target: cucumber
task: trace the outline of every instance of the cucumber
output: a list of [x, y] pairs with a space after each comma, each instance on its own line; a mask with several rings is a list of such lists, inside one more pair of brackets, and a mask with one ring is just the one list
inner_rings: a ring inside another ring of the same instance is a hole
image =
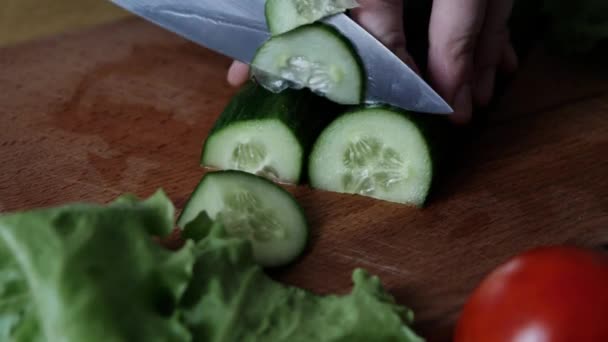
[[278, 35], [292, 30], [300, 26], [313, 23], [325, 17], [343, 12], [356, 7], [360, 4], [355, 0], [267, 0], [265, 10], [268, 27], [272, 35]]
[[363, 65], [357, 53], [351, 43], [334, 28], [324, 24], [312, 24], [303, 26], [284, 34], [271, 38], [259, 48], [252, 62], [252, 75], [261, 85], [274, 92], [280, 92], [287, 88], [306, 88], [339, 104], [358, 104], [363, 101], [365, 89], [365, 78]]
[[434, 161], [432, 157], [430, 139], [426, 128], [425, 119], [396, 109], [385, 107], [370, 107], [351, 111], [338, 118], [323, 131], [314, 147], [309, 160], [309, 172], [311, 187], [335, 192], [355, 194], [393, 202], [421, 206], [425, 203], [430, 190], [434, 173], [433, 169]]
[[273, 267], [285, 265], [296, 259], [304, 251], [308, 237], [308, 226], [302, 210], [291, 194], [272, 182], [264, 178], [240, 171], [220, 171], [207, 173], [203, 178], [191, 196], [178, 220], [178, 226], [183, 228], [189, 223], [197, 218], [202, 212], [206, 212], [210, 218], [224, 225], [227, 232], [232, 235], [249, 240], [252, 245], [254, 257], [259, 264], [265, 267]]
[[304, 165], [312, 145], [320, 132], [334, 117], [328, 110], [331, 106], [328, 101], [319, 98], [307, 90], [286, 90], [278, 94], [274, 94], [253, 82], [249, 82], [234, 96], [215, 124], [204, 144], [201, 159], [201, 165], [212, 168], [226, 170], [239, 170], [259, 175], [278, 182], [293, 184], [299, 183], [302, 177]]

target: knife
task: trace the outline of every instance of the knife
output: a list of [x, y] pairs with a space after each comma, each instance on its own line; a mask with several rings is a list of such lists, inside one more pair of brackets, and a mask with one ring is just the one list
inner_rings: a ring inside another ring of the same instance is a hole
[[[109, 0], [121, 7], [187, 39], [227, 56], [248, 64], [252, 61], [257, 50], [270, 36], [265, 19], [265, 0]], [[367, 77], [366, 102], [383, 103], [418, 112], [440, 114], [452, 114], [452, 109], [430, 86], [392, 52], [346, 15], [338, 14], [325, 19], [325, 23], [334, 27], [352, 42], [364, 65]]]

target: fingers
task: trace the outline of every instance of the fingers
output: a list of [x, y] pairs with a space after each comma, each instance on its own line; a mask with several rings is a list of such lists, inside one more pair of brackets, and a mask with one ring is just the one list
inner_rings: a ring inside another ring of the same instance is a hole
[[366, 30], [392, 51], [400, 58], [416, 71], [418, 71], [416, 66], [413, 60], [406, 50], [406, 40], [403, 25], [403, 0], [359, 0], [359, 6], [351, 11], [351, 17], [361, 25]]
[[230, 67], [227, 76], [227, 80], [230, 85], [237, 87], [243, 84], [248, 80], [249, 76], [249, 67], [248, 65], [238, 61], [234, 61]]
[[504, 48], [501, 60], [499, 65], [500, 71], [509, 74], [515, 72], [518, 68], [519, 63], [517, 54], [512, 44], [509, 41]]
[[[406, 42], [403, 27], [403, 0], [359, 0], [360, 6], [352, 10], [352, 17], [365, 29], [391, 50], [418, 73], [418, 68], [406, 49]], [[241, 86], [248, 78], [249, 69], [245, 64], [235, 61], [230, 68], [227, 77], [229, 83], [234, 86]]]
[[428, 59], [429, 76], [436, 89], [453, 107], [454, 113], [451, 117], [456, 123], [465, 123], [469, 121], [472, 114], [473, 104], [472, 99], [474, 62], [476, 45], [483, 25], [486, 6], [486, 0], [434, 0], [429, 30], [429, 52]]
[[[480, 36], [475, 58], [474, 98], [477, 105], [484, 106], [490, 102], [493, 94], [497, 68], [502, 61], [505, 53], [510, 53], [507, 49], [510, 44], [509, 33], [507, 28], [507, 24], [513, 5], [513, 0], [502, 0], [498, 1], [489, 1], [487, 6], [484, 25]], [[505, 62], [513, 63], [512, 59]], [[513, 56], [505, 56], [510, 59]]]
[[[398, 56], [417, 72], [419, 72], [413, 60], [406, 50], [406, 42], [403, 27], [403, 0], [359, 0], [360, 6], [352, 10], [352, 17], [365, 29], [369, 32]], [[249, 68], [245, 64], [235, 61], [231, 66], [228, 72], [227, 79], [232, 86], [241, 86], [248, 78]]]

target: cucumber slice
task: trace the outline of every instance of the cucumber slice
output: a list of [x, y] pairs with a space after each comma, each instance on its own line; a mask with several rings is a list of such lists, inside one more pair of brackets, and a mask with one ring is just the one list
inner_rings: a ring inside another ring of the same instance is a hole
[[252, 73], [261, 85], [274, 92], [280, 92], [287, 88], [306, 88], [337, 103], [344, 104], [360, 104], [364, 98], [365, 82], [364, 69], [358, 55], [350, 42], [335, 29], [323, 24], [313, 24], [300, 27], [287, 33], [272, 38], [260, 47], [252, 63]]
[[274, 35], [278, 35], [292, 30], [300, 26], [313, 23], [325, 17], [343, 12], [359, 6], [358, 0], [267, 0], [265, 9], [266, 13], [266, 18], [270, 32]]
[[202, 212], [206, 212], [210, 218], [224, 224], [227, 232], [232, 235], [247, 239], [252, 243], [254, 257], [259, 264], [266, 267], [272, 267], [285, 265], [296, 259], [303, 251], [306, 245], [308, 236], [308, 226], [303, 212], [293, 196], [277, 185], [263, 178], [248, 173], [237, 171], [220, 171], [206, 174], [191, 196], [178, 220], [178, 226], [183, 228], [190, 222], [197, 218]]
[[307, 91], [286, 90], [277, 95], [250, 81], [231, 101], [217, 121], [203, 147], [201, 162], [203, 166], [226, 170], [239, 170], [259, 175], [278, 182], [296, 184], [301, 180], [306, 158], [313, 143], [322, 129], [332, 118], [326, 110], [328, 101], [322, 100]]
[[417, 119], [412, 115], [389, 108], [366, 108], [353, 111], [343, 115], [326, 128], [315, 144], [309, 160], [309, 170], [310, 180], [313, 187], [335, 192], [356, 194], [388, 201], [419, 206], [424, 204], [431, 186], [433, 175], [433, 164], [430, 147], [427, 137]]

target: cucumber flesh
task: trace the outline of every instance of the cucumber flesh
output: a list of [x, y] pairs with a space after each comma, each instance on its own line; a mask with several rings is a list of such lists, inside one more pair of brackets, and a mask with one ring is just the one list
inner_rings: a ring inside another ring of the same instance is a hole
[[270, 119], [245, 121], [234, 124], [211, 136], [207, 140], [203, 154], [202, 164], [209, 167], [226, 170], [239, 170], [255, 174], [276, 181], [294, 184], [298, 183], [301, 174], [303, 151], [298, 141], [291, 131], [281, 121]]
[[359, 6], [358, 1], [354, 0], [266, 0], [266, 18], [270, 32], [274, 35], [278, 35], [292, 30], [300, 26], [313, 23], [323, 18], [331, 15], [340, 13]]
[[238, 171], [221, 171], [206, 174], [190, 198], [178, 220], [178, 226], [184, 227], [199, 216], [201, 212], [206, 212], [210, 218], [224, 224], [227, 232], [231, 235], [249, 240], [252, 244], [254, 257], [259, 264], [265, 267], [281, 266], [290, 263], [300, 255], [306, 246], [308, 231], [306, 220], [300, 207], [293, 196], [277, 185], [261, 177]]
[[339, 104], [360, 104], [364, 98], [365, 80], [362, 64], [352, 44], [335, 29], [323, 24], [313, 24], [298, 28], [285, 34], [273, 37], [260, 47], [252, 63], [252, 74], [259, 83], [271, 91], [277, 93], [287, 88], [308, 88], [317, 94], [325, 97]]
[[310, 180], [313, 187], [330, 191], [360, 195], [388, 201], [419, 206], [424, 204], [431, 186], [433, 174], [433, 165], [429, 145], [423, 132], [412, 116], [395, 110], [382, 108], [366, 108], [347, 113], [339, 118], [326, 128], [319, 138], [310, 156], [309, 167]]
[[232, 99], [215, 124], [204, 145], [200, 164], [210, 168], [226, 170], [239, 170], [255, 174], [281, 183], [297, 184], [301, 179], [306, 158], [315, 139], [331, 118], [326, 111], [328, 101], [320, 99], [308, 91], [287, 90], [279, 94], [275, 94], [250, 81]]

